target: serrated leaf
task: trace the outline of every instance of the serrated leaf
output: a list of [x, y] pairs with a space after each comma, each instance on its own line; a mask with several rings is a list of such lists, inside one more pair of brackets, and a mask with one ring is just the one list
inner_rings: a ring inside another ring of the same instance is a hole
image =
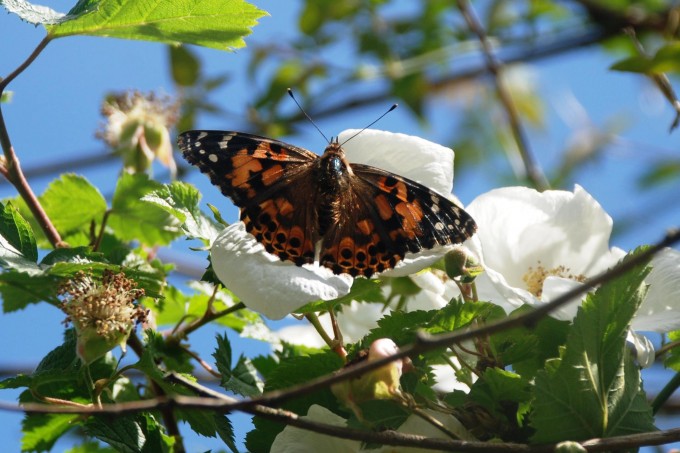
[[31, 414], [26, 416], [22, 422], [22, 429], [23, 435], [21, 441], [22, 451], [49, 451], [57, 440], [70, 429], [74, 427], [76, 421], [81, 417], [77, 414]]
[[[342, 366], [342, 361], [337, 354], [329, 351], [324, 352], [313, 356], [291, 357], [281, 361], [275, 369], [268, 375], [265, 391], [269, 391], [281, 389], [304, 383], [315, 378], [334, 372]], [[254, 417], [253, 422], [256, 428], [247, 434], [246, 441], [246, 450], [251, 451], [269, 451], [272, 443], [277, 434], [282, 431], [284, 427], [281, 423]], [[293, 411], [298, 414], [306, 414], [312, 404], [317, 404], [333, 411], [339, 411], [338, 402], [329, 389], [316, 390], [282, 404], [282, 408]]]
[[529, 382], [521, 376], [515, 373], [497, 368], [487, 368], [482, 376], [475, 383], [472, 387], [469, 395], [472, 400], [493, 412], [497, 412], [501, 413], [508, 408], [507, 402], [519, 403], [528, 402], [531, 398], [531, 388]]
[[166, 245], [181, 234], [180, 223], [177, 219], [158, 207], [142, 200], [142, 198], [163, 187], [160, 183], [150, 180], [146, 174], [130, 174], [124, 173], [119, 180], [114, 193], [111, 213], [108, 224], [115, 232], [116, 236], [126, 241], [137, 240], [146, 245], [152, 246], [157, 245]]
[[217, 432], [220, 438], [227, 446], [233, 453], [237, 453], [238, 449], [235, 444], [234, 433], [233, 427], [231, 421], [225, 416], [221, 414], [215, 413], [214, 415]]
[[23, 272], [7, 271], [0, 274], [0, 296], [3, 302], [3, 311], [7, 313], [25, 308], [29, 304], [44, 301], [57, 305], [59, 301], [57, 297], [57, 288], [59, 279], [55, 277], [43, 274], [41, 270], [39, 274], [32, 274]]
[[24, 219], [16, 208], [9, 202], [4, 205], [0, 202], [0, 235], [25, 258], [36, 263], [38, 257], [36, 241], [33, 231], [29, 223]]
[[639, 266], [627, 274], [603, 285], [593, 294], [589, 295], [579, 310], [569, 334], [562, 359], [556, 360], [537, 375], [535, 382], [535, 405], [530, 424], [537, 430], [531, 440], [538, 443], [546, 443], [630, 434], [654, 430], [652, 414], [641, 389], [639, 372], [625, 346], [626, 335], [630, 322], [646, 292], [643, 281], [650, 269], [643, 266]]
[[84, 177], [72, 174], [66, 174], [52, 182], [40, 197], [40, 201], [48, 216], [57, 230], [63, 235], [71, 234], [77, 231], [83, 231], [88, 232], [92, 221], [100, 224], [107, 209], [106, 201], [97, 188], [88, 182]]
[[97, 2], [82, 1], [71, 11], [66, 19], [57, 24], [46, 27], [50, 37], [55, 38], [73, 35], [99, 36], [162, 42], [175, 45], [185, 43], [225, 50], [239, 48], [245, 46], [243, 37], [251, 33], [251, 28], [257, 24], [257, 20], [267, 13], [242, 0], [182, 0], [169, 2], [164, 0], [155, 0], [143, 2], [131, 0], [101, 0]]
[[122, 416], [116, 417], [116, 423], [111, 423], [109, 417], [91, 416], [85, 424], [87, 434], [100, 440], [108, 444], [121, 452], [138, 453], [142, 450], [146, 442], [145, 423], [142, 416]]
[[217, 347], [213, 355], [216, 361], [217, 367], [222, 376], [221, 386], [226, 389], [247, 397], [257, 396], [261, 394], [264, 387], [264, 385], [257, 375], [257, 371], [248, 358], [240, 356], [236, 366], [232, 367], [231, 347], [226, 335], [217, 335]]
[[196, 188], [188, 184], [181, 182], [173, 182], [172, 184], [164, 185], [162, 189], [156, 190], [143, 197], [142, 200], [157, 206], [175, 217], [188, 237], [200, 239], [207, 245], [211, 244], [214, 239], [218, 235], [222, 228], [202, 213], [199, 207], [199, 203], [201, 196]]
[[48, 7], [32, 4], [24, 0], [2, 0], [0, 2], [8, 12], [16, 14], [24, 21], [34, 25], [44, 24], [45, 25], [57, 23], [64, 18], [65, 14], [56, 11]]

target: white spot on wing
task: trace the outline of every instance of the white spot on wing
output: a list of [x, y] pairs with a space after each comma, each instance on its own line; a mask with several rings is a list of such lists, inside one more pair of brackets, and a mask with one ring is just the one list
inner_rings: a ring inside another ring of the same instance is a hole
[[208, 133], [204, 131], [202, 131], [202, 133], [201, 131], [197, 137], [197, 140], [200, 140], [204, 138], [208, 135]]
[[228, 143], [234, 136], [234, 134], [225, 134], [222, 138], [222, 140], [218, 142], [218, 146], [222, 149], [224, 149], [228, 147]]
[[218, 160], [218, 156], [215, 154], [212, 154], [208, 155], [208, 158], [211, 162], [216, 163]]

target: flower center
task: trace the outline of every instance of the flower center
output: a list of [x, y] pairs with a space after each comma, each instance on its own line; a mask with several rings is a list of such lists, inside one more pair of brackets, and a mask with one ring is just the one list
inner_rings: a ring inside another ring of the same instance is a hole
[[586, 280], [586, 276], [582, 274], [576, 275], [571, 273], [570, 269], [562, 265], [550, 269], [546, 269], [539, 260], [536, 267], [530, 266], [522, 278], [526, 285], [528, 291], [529, 291], [537, 297], [541, 296], [545, 279], [550, 276], [556, 276], [582, 282]]

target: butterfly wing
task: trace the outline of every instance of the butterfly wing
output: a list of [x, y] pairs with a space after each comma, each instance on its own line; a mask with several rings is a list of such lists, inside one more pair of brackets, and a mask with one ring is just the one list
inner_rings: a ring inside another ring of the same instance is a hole
[[179, 147], [187, 161], [209, 176], [212, 182], [241, 209], [241, 219], [250, 233], [271, 253], [283, 260], [289, 260], [298, 265], [314, 262], [314, 244], [317, 240], [315, 200], [311, 199], [316, 193], [308, 188], [313, 184], [309, 170], [318, 156], [310, 151], [272, 139], [238, 132], [222, 131], [187, 131], [178, 136]]
[[369, 277], [373, 274], [392, 268], [409, 252], [413, 253], [440, 245], [462, 243], [476, 231], [476, 224], [469, 214], [449, 200], [418, 183], [377, 168], [359, 164], [352, 164], [354, 176], [348, 195], [342, 197], [344, 205], [341, 209], [347, 215], [332, 226], [324, 237], [321, 254], [321, 264], [332, 269], [336, 273], [347, 273]]

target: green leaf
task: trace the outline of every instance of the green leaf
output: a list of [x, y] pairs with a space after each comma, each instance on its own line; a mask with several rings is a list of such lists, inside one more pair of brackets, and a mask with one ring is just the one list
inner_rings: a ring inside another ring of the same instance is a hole
[[529, 381], [515, 373], [497, 368], [487, 368], [482, 376], [475, 383], [472, 387], [469, 395], [472, 400], [494, 413], [500, 413], [507, 412], [509, 407], [508, 403], [511, 402], [517, 404], [527, 402], [531, 399], [531, 387]]
[[116, 417], [115, 423], [112, 423], [110, 417], [98, 416], [89, 417], [85, 424], [87, 434], [96, 438], [108, 444], [121, 452], [137, 453], [143, 451], [148, 451], [167, 452], [169, 450], [159, 435], [160, 428], [157, 422], [151, 417], [142, 415], [135, 415], [131, 416], [120, 416]]
[[24, 21], [34, 25], [44, 24], [45, 25], [58, 23], [66, 15], [44, 6], [32, 4], [24, 0], [2, 0], [0, 2], [8, 12], [16, 14]]
[[163, 42], [175, 45], [183, 43], [193, 44], [225, 50], [243, 47], [245, 43], [243, 37], [249, 34], [259, 18], [267, 13], [242, 0], [181, 0], [169, 2], [164, 0], [155, 0], [143, 2], [131, 0], [116, 0], [82, 1], [68, 13], [67, 20], [47, 27], [50, 38], [55, 38], [73, 35], [99, 36]]
[[[24, 219], [16, 208], [9, 202], [4, 205], [0, 202], [0, 234], [4, 240], [16, 250], [25, 258], [35, 263], [38, 257], [36, 241], [33, 231], [29, 223]], [[4, 241], [0, 241], [2, 245], [4, 249]]]
[[50, 184], [46, 190], [40, 197], [40, 202], [57, 230], [64, 236], [80, 231], [88, 234], [91, 222], [101, 222], [107, 209], [106, 201], [97, 188], [90, 184], [84, 177], [72, 174], [65, 174]]
[[615, 63], [609, 68], [613, 70], [640, 73], [651, 75], [658, 75], [667, 72], [680, 72], [680, 43], [676, 41], [672, 41], [658, 49], [654, 56], [650, 57], [648, 56], [638, 55], [626, 58]]
[[29, 273], [12, 271], [7, 271], [0, 274], [0, 296], [3, 301], [3, 311], [7, 313], [25, 308], [28, 304], [46, 301], [54, 305], [58, 305], [59, 301], [57, 297], [57, 287], [60, 279], [52, 276], [41, 274], [33, 275]]
[[[307, 382], [318, 377], [331, 373], [343, 366], [342, 361], [335, 352], [325, 351], [323, 353], [301, 357], [291, 357], [280, 361], [279, 365], [268, 375], [265, 391], [269, 391], [282, 389]], [[246, 438], [246, 450], [256, 452], [269, 451], [272, 443], [277, 434], [283, 430], [284, 425], [276, 422], [255, 417], [253, 418], [255, 429], [249, 432]], [[335, 412], [339, 411], [338, 402], [329, 389], [321, 389], [304, 395], [282, 404], [282, 408], [293, 411], [298, 414], [306, 414], [311, 404], [317, 404]]]
[[78, 445], [74, 446], [68, 449], [63, 453], [116, 453], [115, 449], [110, 447], [101, 445], [99, 442], [93, 441], [86, 441]]
[[162, 189], [162, 184], [152, 181], [144, 174], [132, 174], [124, 173], [119, 180], [113, 196], [112, 209], [108, 224], [115, 232], [118, 237], [127, 241], [137, 240], [146, 245], [152, 246], [157, 245], [166, 245], [181, 234], [180, 223], [177, 219], [158, 207], [142, 200], [145, 196]]
[[74, 427], [76, 421], [81, 417], [76, 414], [32, 414], [26, 416], [22, 422], [22, 429], [23, 435], [21, 441], [22, 451], [47, 451], [51, 450], [55, 442], [70, 429]]
[[168, 46], [169, 51], [171, 71], [174, 82], [179, 86], [188, 87], [195, 85], [200, 77], [200, 62], [196, 56], [185, 46]]
[[547, 364], [546, 370], [539, 372], [535, 381], [535, 407], [531, 417], [531, 424], [536, 429], [532, 442], [547, 443], [647, 432], [655, 429], [650, 408], [640, 387], [639, 371], [625, 345], [626, 334], [631, 320], [647, 292], [643, 282], [650, 269], [641, 265], [623, 276], [604, 284], [593, 294], [589, 295], [579, 310], [569, 334], [562, 359], [556, 359]]
[[216, 361], [217, 368], [222, 375], [221, 386], [226, 389], [243, 396], [249, 397], [261, 395], [264, 385], [257, 375], [257, 371], [252, 363], [245, 356], [240, 356], [236, 366], [232, 369], [231, 347], [226, 335], [217, 335], [217, 347], [213, 355]]
[[[571, 322], [558, 320], [548, 316], [542, 319], [530, 328], [520, 327], [497, 333], [491, 336], [491, 346], [497, 360], [505, 366], [512, 365], [514, 371], [520, 374], [523, 378], [528, 379], [534, 377], [539, 370], [543, 368], [546, 360], [559, 356], [559, 347], [565, 344], [568, 333], [571, 327]], [[515, 310], [512, 314], [516, 316], [534, 309], [529, 306], [525, 306]]]
[[223, 228], [207, 216], [203, 214], [199, 208], [199, 203], [201, 196], [196, 188], [188, 184], [181, 182], [173, 182], [172, 184], [164, 185], [163, 188], [154, 191], [142, 198], [142, 200], [157, 206], [175, 217], [180, 222], [181, 227], [189, 238], [194, 238], [201, 239], [206, 246], [210, 244]]
[[233, 453], [237, 453], [238, 449], [235, 444], [233, 426], [229, 419], [225, 416], [221, 414], [215, 413], [214, 415], [217, 432], [220, 438], [227, 446]]

